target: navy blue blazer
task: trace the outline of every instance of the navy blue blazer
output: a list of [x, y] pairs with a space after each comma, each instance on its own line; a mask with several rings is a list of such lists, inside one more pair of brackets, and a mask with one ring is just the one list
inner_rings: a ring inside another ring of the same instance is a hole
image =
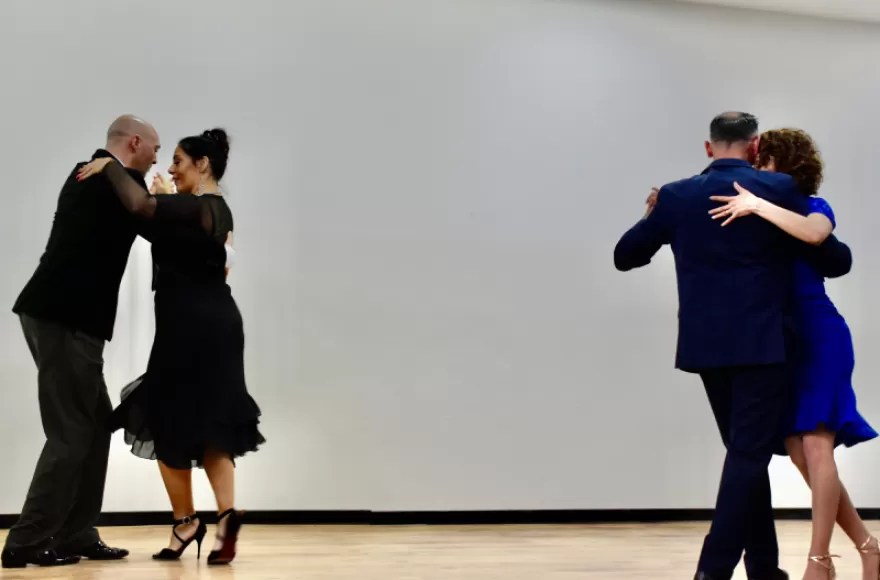
[[832, 235], [819, 247], [811, 246], [792, 237], [764, 219], [754, 216], [741, 217], [725, 227], [710, 217], [709, 210], [720, 204], [709, 199], [712, 195], [735, 195], [734, 181], [772, 203], [804, 215], [809, 212], [808, 198], [799, 192], [793, 179], [785, 174], [756, 170], [744, 160], [715, 160], [702, 174], [661, 187], [654, 210], [623, 235], [614, 250], [615, 267], [622, 272], [647, 265], [664, 244], [670, 244], [675, 260], [679, 300], [679, 322], [676, 368], [691, 372], [723, 367], [780, 363], [786, 361], [786, 343], [791, 337], [790, 309], [792, 305], [793, 261], [798, 257], [808, 260], [824, 277], [831, 278], [849, 273], [853, 261], [849, 248]]

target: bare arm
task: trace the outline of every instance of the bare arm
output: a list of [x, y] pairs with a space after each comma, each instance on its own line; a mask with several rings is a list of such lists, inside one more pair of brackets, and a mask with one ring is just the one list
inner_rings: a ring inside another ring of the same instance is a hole
[[822, 213], [812, 213], [807, 216], [803, 216], [759, 198], [755, 214], [772, 223], [790, 235], [811, 245], [818, 246], [822, 244], [833, 231], [833, 223]]
[[713, 219], [727, 218], [722, 225], [726, 225], [739, 217], [754, 214], [772, 223], [790, 235], [802, 241], [815, 246], [821, 245], [833, 231], [834, 225], [828, 217], [821, 213], [814, 213], [804, 216], [756, 196], [735, 182], [734, 186], [739, 193], [737, 196], [713, 196], [709, 198], [726, 204], [710, 211]]

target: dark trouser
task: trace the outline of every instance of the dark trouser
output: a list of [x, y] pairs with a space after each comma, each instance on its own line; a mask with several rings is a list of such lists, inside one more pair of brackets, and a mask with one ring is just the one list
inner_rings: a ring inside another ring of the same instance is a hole
[[111, 435], [105, 425], [112, 408], [103, 375], [103, 340], [91, 337], [50, 322], [41, 321], [22, 315], [21, 322], [25, 337], [38, 368], [38, 392], [42, 426], [47, 440], [40, 455], [19, 521], [10, 529], [6, 542], [6, 548], [21, 549], [56, 547], [63, 549], [79, 549], [100, 540], [95, 526], [102, 507]]
[[744, 553], [748, 578], [766, 578], [777, 570], [779, 556], [773, 513], [768, 468], [774, 449], [778, 446], [791, 386], [787, 364], [720, 369], [700, 373], [727, 452], [711, 528], [705, 540], [698, 568], [716, 580], [729, 580]]

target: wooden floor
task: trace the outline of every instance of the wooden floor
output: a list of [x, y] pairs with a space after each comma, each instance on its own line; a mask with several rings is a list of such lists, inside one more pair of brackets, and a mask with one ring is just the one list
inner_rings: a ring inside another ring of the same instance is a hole
[[[109, 544], [128, 548], [133, 552], [127, 561], [108, 563], [82, 563], [72, 567], [52, 569], [1, 570], [1, 580], [35, 579], [104, 580], [180, 580], [197, 579], [278, 580], [559, 580], [592, 578], [606, 580], [683, 580], [692, 578], [706, 524], [675, 524], [667, 525], [434, 527], [246, 527], [243, 531], [238, 560], [228, 568], [211, 568], [196, 560], [194, 550], [177, 563], [155, 563], [149, 555], [166, 544], [169, 528], [105, 528], [101, 534]], [[783, 566], [796, 578], [801, 575], [809, 537], [809, 524], [802, 522], [779, 522], [779, 532]], [[859, 558], [843, 534], [835, 534], [834, 550], [845, 557], [837, 563], [840, 578], [860, 578]], [[740, 570], [736, 579], [745, 579]], [[870, 528], [880, 531], [878, 524]]]

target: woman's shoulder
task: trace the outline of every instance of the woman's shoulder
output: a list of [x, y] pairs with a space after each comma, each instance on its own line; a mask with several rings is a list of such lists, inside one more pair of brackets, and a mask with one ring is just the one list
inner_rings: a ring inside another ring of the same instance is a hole
[[201, 201], [206, 203], [215, 204], [222, 207], [229, 208], [224, 195], [216, 194], [201, 194], [203, 195], [193, 196]]
[[824, 198], [816, 196], [811, 196], [809, 200], [811, 211], [815, 213], [834, 213], [830, 205]]
[[231, 216], [231, 209], [226, 201], [225, 196], [217, 194], [207, 194], [187, 196], [193, 199], [195, 203], [203, 207], [210, 208], [210, 211], [216, 214], [227, 214]]
[[821, 214], [827, 217], [831, 221], [833, 226], [836, 227], [836, 219], [833, 211], [829, 203], [823, 198], [817, 196], [809, 197], [810, 211], [811, 214]]
[[830, 207], [830, 204], [823, 198], [819, 196], [809, 196], [811, 207], [815, 207], [820, 208]]

